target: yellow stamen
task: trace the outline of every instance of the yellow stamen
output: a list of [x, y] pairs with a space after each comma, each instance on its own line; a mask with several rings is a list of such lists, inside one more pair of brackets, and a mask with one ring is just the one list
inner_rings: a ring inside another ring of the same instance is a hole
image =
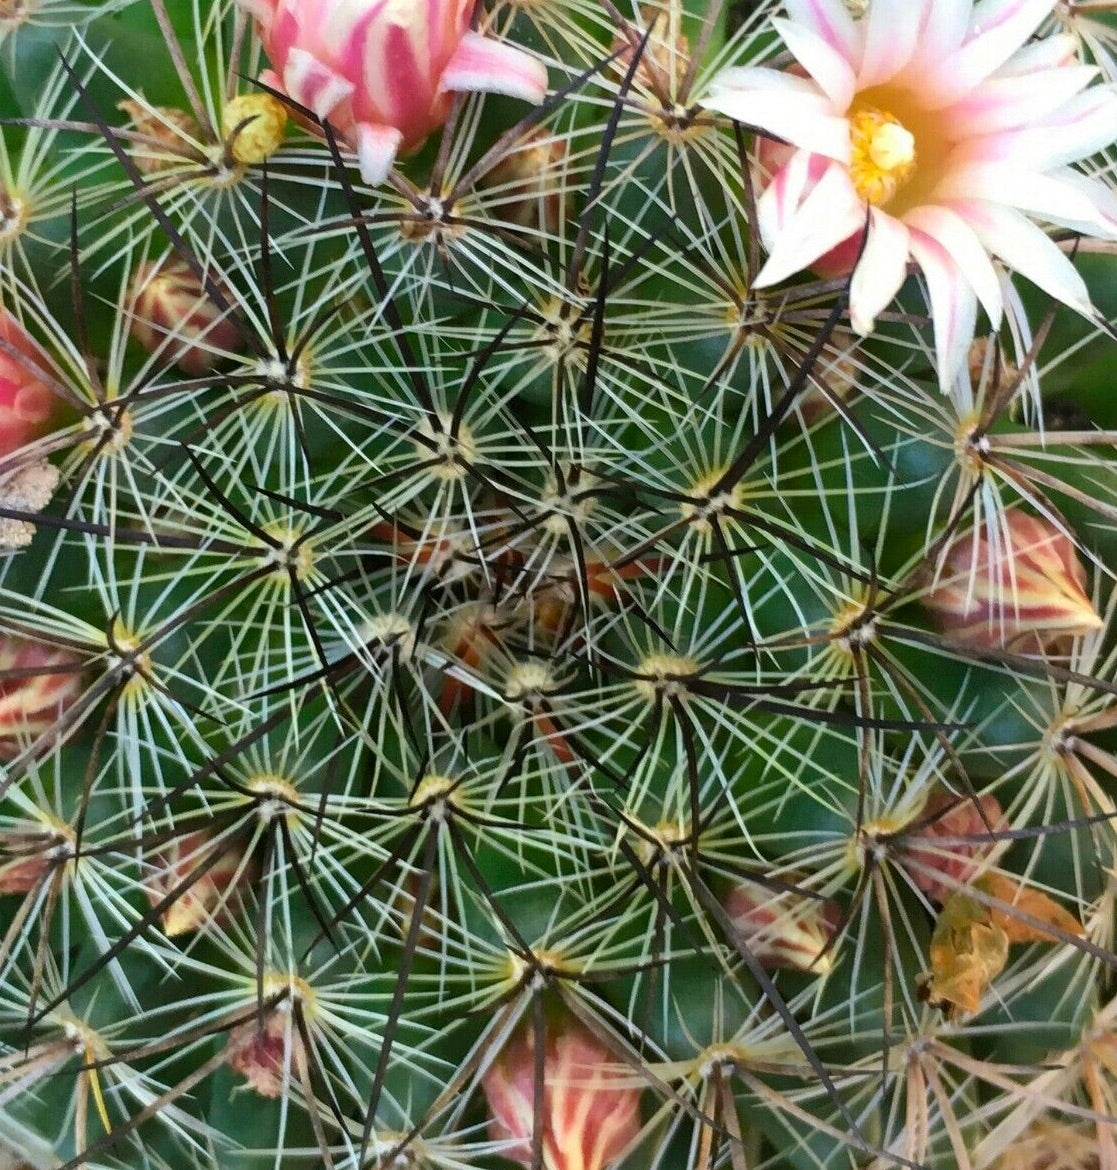
[[875, 205], [886, 205], [911, 176], [916, 164], [915, 137], [893, 115], [872, 107], [863, 107], [852, 112], [850, 120], [851, 153], [850, 174], [855, 187], [861, 197]]

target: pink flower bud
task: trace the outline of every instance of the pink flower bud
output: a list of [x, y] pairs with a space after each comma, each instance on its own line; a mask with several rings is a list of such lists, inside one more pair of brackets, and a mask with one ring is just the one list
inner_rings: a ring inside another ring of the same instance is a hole
[[[232, 902], [239, 900], [236, 887], [253, 879], [256, 871], [253, 863], [245, 860], [239, 848], [228, 845], [199, 878], [193, 881], [161, 915], [161, 923], [165, 934], [171, 937], [203, 928], [211, 919], [218, 923], [227, 921]], [[159, 904], [169, 894], [183, 885], [199, 867], [206, 866], [214, 849], [221, 849], [206, 831], [197, 831], [172, 840], [156, 860], [157, 870], [145, 884], [145, 891], [152, 906]]]
[[819, 975], [828, 973], [833, 967], [832, 943], [842, 925], [841, 907], [831, 899], [819, 899], [791, 890], [779, 890], [758, 882], [740, 880], [725, 899], [724, 908], [741, 942], [765, 969], [793, 969]]
[[[228, 1063], [232, 1070], [246, 1079], [248, 1086], [263, 1097], [276, 1099], [282, 1094], [285, 1069], [289, 1069], [289, 1077], [297, 1077], [294, 1055], [294, 1048], [303, 1044], [288, 1010], [273, 1008], [266, 1011], [263, 1027], [259, 1028], [256, 1020], [247, 1021], [230, 1030], [227, 1043]], [[292, 1051], [288, 1054], [288, 1036]]]
[[[240, 330], [212, 301], [190, 267], [181, 260], [171, 259], [160, 264], [148, 263], [136, 270], [132, 285], [133, 316], [131, 334], [148, 353], [163, 352], [174, 359], [180, 368], [190, 376], [199, 377], [213, 369], [223, 358], [222, 351], [237, 350], [241, 340]], [[227, 299], [232, 301], [232, 294], [218, 281]]]
[[48, 365], [46, 357], [10, 312], [0, 309], [0, 342], [18, 351], [13, 355], [0, 346], [0, 458], [23, 446], [45, 430], [55, 405], [55, 399], [48, 387], [37, 377], [33, 367], [45, 369]]
[[496, 92], [538, 103], [547, 94], [546, 70], [540, 62], [520, 50], [469, 29], [477, 0], [239, 0], [240, 5], [256, 18], [264, 47], [275, 71], [262, 78], [332, 125], [356, 149], [363, 178], [372, 185], [384, 181], [398, 153], [414, 150], [448, 118], [453, 92]]
[[[579, 1023], [568, 1019], [559, 1025], [549, 1024], [545, 1033], [543, 1111], [540, 1129], [544, 1170], [600, 1170], [619, 1158], [640, 1132], [639, 1089], [628, 1084], [626, 1071], [599, 1040]], [[495, 1141], [508, 1143], [501, 1151], [503, 1156], [526, 1167], [531, 1167], [534, 1111], [535, 1053], [533, 1028], [526, 1026], [515, 1033], [483, 1078], [482, 1086], [490, 1111], [489, 1136]]]
[[31, 640], [0, 636], [0, 760], [10, 761], [31, 744], [42, 739], [82, 691], [81, 661], [68, 651]]
[[0, 843], [0, 895], [29, 893], [52, 874], [65, 859], [74, 856], [75, 836], [71, 827], [60, 824], [49, 830], [29, 831], [17, 831], [5, 834]]
[[[932, 901], [942, 904], [962, 886], [969, 885], [995, 847], [996, 841], [978, 839], [1006, 826], [1006, 822], [999, 801], [992, 795], [982, 795], [976, 803], [968, 797], [957, 797], [947, 792], [940, 792], [931, 796], [916, 822], [919, 827], [903, 835], [902, 855], [912, 862], [905, 867], [915, 885]], [[956, 838], [975, 838], [962, 842]]]
[[1025, 653], [1064, 653], [1067, 639], [1099, 629], [1103, 621], [1084, 590], [1086, 575], [1071, 538], [1046, 519], [1031, 516], [1017, 507], [1004, 512], [1002, 539], [992, 548], [983, 531], [962, 534], [949, 545], [935, 586], [922, 601], [942, 631], [958, 642], [981, 648], [1002, 648]]

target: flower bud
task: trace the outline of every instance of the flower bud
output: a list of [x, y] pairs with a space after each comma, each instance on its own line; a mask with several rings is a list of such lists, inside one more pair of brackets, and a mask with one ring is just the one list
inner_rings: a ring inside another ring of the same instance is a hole
[[30, 831], [18, 831], [4, 834], [0, 841], [0, 895], [29, 893], [54, 872], [58, 866], [75, 854], [75, 834], [68, 825], [57, 824], [53, 828]]
[[725, 899], [724, 908], [737, 936], [734, 942], [747, 948], [750, 954], [767, 969], [793, 969], [823, 976], [833, 969], [833, 942], [841, 926], [842, 914], [840, 906], [833, 900], [810, 897], [793, 889], [775, 889], [758, 882], [739, 880]]
[[[50, 501], [60, 479], [60, 472], [44, 458], [26, 464], [0, 477], [0, 507], [27, 513], [41, 512]], [[33, 538], [37, 528], [30, 521], [13, 517], [0, 517], [0, 552], [16, 550], [27, 546]]]
[[[638, 1135], [640, 1090], [630, 1085], [624, 1067], [618, 1065], [606, 1046], [578, 1022], [568, 1019], [547, 1025], [544, 1037], [542, 1116], [539, 1126], [544, 1170], [599, 1170], [617, 1160]], [[534, 1029], [527, 1025], [514, 1034], [481, 1081], [490, 1113], [489, 1134], [494, 1141], [505, 1143], [501, 1155], [528, 1168], [532, 1163], [532, 1143], [534, 1131], [535, 1069]]]
[[961, 887], [970, 884], [995, 847], [996, 841], [979, 839], [1006, 825], [1003, 811], [996, 797], [986, 794], [976, 801], [965, 796], [957, 797], [945, 791], [931, 796], [917, 820], [918, 828], [905, 834], [902, 840], [901, 862], [910, 861], [905, 867], [916, 887], [933, 901], [942, 904]]
[[32, 640], [0, 635], [0, 760], [11, 761], [29, 745], [42, 739], [82, 691], [81, 661], [69, 651]]
[[954, 893], [945, 902], [937, 919], [929, 950], [931, 971], [920, 978], [920, 994], [930, 1005], [941, 1009], [949, 1019], [961, 1012], [972, 1013], [980, 1010], [982, 994], [1006, 966], [1009, 952], [1009, 940], [1003, 929], [995, 921], [988, 907], [964, 893]]
[[[274, 1008], [267, 1010], [262, 1028], [254, 1019], [237, 1026], [230, 1031], [227, 1043], [228, 1062], [231, 1069], [246, 1079], [248, 1087], [265, 1098], [278, 1098], [283, 1092], [285, 1069], [290, 1069], [288, 1076], [294, 1076], [294, 1048], [302, 1044], [301, 1038], [290, 1017], [290, 1011]], [[288, 1056], [288, 1036], [292, 1051]]]
[[197, 163], [203, 161], [203, 156], [194, 144], [202, 141], [202, 130], [193, 116], [186, 111], [175, 107], [151, 106], [143, 102], [129, 99], [117, 103], [117, 108], [127, 115], [137, 132], [149, 141], [128, 143], [129, 153], [137, 169], [143, 174], [154, 174], [182, 167], [186, 163]]
[[504, 222], [546, 235], [556, 235], [561, 228], [563, 211], [563, 166], [569, 150], [564, 139], [551, 136], [538, 129], [528, 135], [484, 177], [483, 184], [494, 192], [494, 213]]
[[283, 139], [287, 121], [287, 112], [283, 104], [270, 94], [260, 92], [240, 95], [231, 99], [222, 110], [221, 129], [231, 154], [238, 162], [248, 165], [258, 165], [270, 157], [279, 147]]
[[[10, 312], [0, 309], [0, 458], [23, 446], [45, 430], [55, 405], [54, 397], [48, 387], [36, 374], [33, 367], [47, 368], [47, 358]], [[16, 353], [9, 353], [3, 346], [11, 347]]]
[[965, 533], [950, 543], [934, 588], [923, 599], [923, 604], [942, 631], [956, 641], [976, 648], [1001, 648], [1026, 653], [1065, 653], [1068, 638], [1093, 632], [1103, 623], [1085, 591], [1086, 574], [1070, 537], [1047, 520], [1029, 515], [1017, 507], [1004, 512], [1001, 539], [992, 547], [983, 531]]
[[255, 19], [268, 57], [275, 71], [265, 79], [340, 132], [357, 152], [362, 176], [372, 185], [385, 180], [398, 153], [414, 150], [448, 118], [453, 92], [496, 92], [538, 103], [546, 95], [547, 79], [544, 65], [524, 52], [470, 29], [476, 0], [347, 0], [238, 0]]
[[[207, 831], [196, 831], [172, 840], [156, 861], [156, 871], [145, 884], [145, 892], [152, 906], [159, 904], [169, 894], [187, 882], [199, 867], [208, 865], [203, 874], [195, 880], [162, 912], [160, 920], [165, 934], [170, 937], [199, 930], [212, 921], [220, 923], [228, 920], [232, 900], [239, 900], [236, 887], [252, 880], [255, 875], [255, 866], [245, 859], [240, 849], [227, 843], [223, 851]], [[214, 849], [222, 850], [216, 860], [208, 864]]]
[[[133, 277], [131, 297], [134, 305], [131, 327], [132, 335], [146, 351], [152, 354], [162, 352], [173, 359], [184, 372], [193, 377], [200, 377], [211, 370], [223, 360], [223, 351], [238, 349], [241, 338], [240, 330], [209, 298], [204, 287], [190, 267], [180, 260], [173, 259], [160, 263], [143, 264]], [[227, 300], [232, 301], [232, 294], [218, 281]]]
[[681, 32], [672, 35], [670, 14], [645, 3], [640, 8], [640, 17], [645, 28], [634, 27], [629, 35], [616, 34], [610, 47], [610, 54], [616, 54], [611, 67], [614, 73], [624, 76], [631, 67], [634, 54], [633, 39], [638, 43], [646, 34], [644, 29], [651, 28], [634, 76], [635, 84], [651, 90], [663, 99], [674, 97], [681, 89], [690, 65], [690, 46], [688, 38]]
[[230, 1029], [226, 1045], [226, 1058], [232, 1071], [246, 1078], [249, 1087], [264, 1097], [277, 1099], [283, 1092], [285, 1078], [296, 1081], [308, 1057], [300, 1029], [293, 1017], [297, 1006], [306, 1025], [312, 1027], [315, 1011], [315, 995], [303, 979], [276, 972], [267, 972], [263, 979], [264, 1008], [262, 1021], [254, 1017]]

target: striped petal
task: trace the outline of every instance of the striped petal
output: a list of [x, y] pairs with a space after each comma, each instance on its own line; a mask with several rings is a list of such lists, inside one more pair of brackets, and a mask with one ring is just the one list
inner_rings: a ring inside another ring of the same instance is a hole
[[441, 76], [438, 91], [503, 93], [538, 105], [546, 97], [548, 86], [547, 70], [540, 60], [515, 47], [471, 31], [463, 36]]
[[973, 230], [962, 217], [947, 206], [931, 205], [913, 209], [904, 216], [909, 227], [918, 230], [935, 241], [951, 258], [959, 270], [965, 272], [994, 329], [999, 325], [1003, 309], [1003, 302], [998, 275], [985, 248]]
[[927, 87], [928, 109], [941, 108], [958, 100], [995, 72], [1020, 48], [1051, 10], [1051, 0], [986, 0], [974, 8], [967, 38], [959, 49], [940, 63]]
[[893, 300], [906, 278], [910, 239], [908, 228], [899, 220], [875, 208], [870, 208], [867, 236], [860, 258], [853, 273], [850, 289], [850, 318], [854, 331], [863, 335], [872, 332], [878, 314]]
[[966, 219], [986, 248], [1012, 268], [1056, 299], [1092, 319], [1094, 312], [1085, 282], [1069, 260], [1047, 235], [1016, 210], [977, 200], [954, 204], [955, 209]]
[[[832, 163], [797, 208], [783, 208], [780, 215], [785, 227], [772, 241], [769, 257], [755, 280], [757, 288], [775, 284], [806, 268], [814, 261], [862, 228], [865, 221], [865, 206], [854, 189], [845, 168]], [[774, 183], [762, 196], [761, 203], [777, 187]]]
[[945, 248], [926, 233], [913, 229], [910, 233], [910, 249], [923, 274], [933, 323], [937, 367], [940, 389], [945, 393], [949, 392], [956, 376], [962, 367], [975, 332], [977, 302], [973, 288]]
[[858, 76], [858, 88], [867, 88], [892, 79], [904, 70], [913, 55], [928, 6], [928, 0], [873, 0], [866, 16], [865, 48]]
[[850, 156], [849, 126], [846, 118], [837, 115], [828, 97], [810, 80], [766, 68], [731, 68], [721, 72], [712, 80], [708, 96], [702, 100], [705, 107], [798, 147], [847, 163]]
[[785, 6], [792, 21], [806, 29], [825, 42], [855, 69], [859, 68], [863, 39], [863, 26], [856, 25], [842, 0], [786, 0]]
[[856, 76], [848, 61], [826, 41], [802, 26], [776, 17], [772, 22], [790, 51], [827, 96], [835, 112], [846, 110], [852, 100], [856, 83]]

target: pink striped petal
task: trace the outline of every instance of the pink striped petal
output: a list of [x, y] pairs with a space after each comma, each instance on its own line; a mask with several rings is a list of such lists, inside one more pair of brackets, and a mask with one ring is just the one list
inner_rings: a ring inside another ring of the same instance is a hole
[[1053, 223], [1082, 222], [1104, 230], [1104, 223], [1094, 223], [1096, 208], [1092, 200], [1075, 187], [1054, 176], [1036, 173], [1016, 165], [1000, 163], [971, 164], [950, 175], [937, 188], [935, 194], [937, 199], [976, 199], [1017, 208]]
[[295, 101], [311, 109], [324, 122], [342, 102], [350, 98], [354, 91], [354, 85], [308, 52], [300, 48], [292, 48], [288, 54], [283, 74], [283, 83], [286, 93]]
[[973, 200], [955, 206], [974, 230], [987, 249], [1002, 259], [1005, 263], [1053, 297], [1089, 318], [1093, 318], [1094, 312], [1085, 282], [1069, 260], [1048, 236], [1016, 210], [982, 201]]
[[483, 92], [503, 94], [537, 104], [545, 99], [548, 87], [547, 71], [542, 62], [529, 54], [509, 44], [469, 31], [463, 36], [441, 76], [438, 92]]
[[972, 287], [947, 251], [933, 238], [913, 228], [910, 233], [910, 248], [924, 276], [933, 323], [937, 366], [940, 388], [945, 393], [949, 392], [964, 363], [975, 332], [977, 301]]
[[941, 108], [958, 100], [999, 69], [1024, 43], [1051, 10], [1051, 0], [984, 0], [974, 8], [968, 38], [957, 52], [941, 61], [933, 80], [928, 79], [928, 109]]
[[908, 229], [901, 221], [872, 206], [869, 211], [868, 231], [862, 253], [852, 276], [850, 291], [850, 314], [852, 329], [862, 335], [870, 333], [875, 326], [875, 318], [894, 298], [906, 279], [910, 237]]
[[[785, 223], [784, 230], [772, 239], [769, 257], [755, 280], [756, 287], [763, 287], [778, 283], [804, 268], [862, 228], [866, 217], [865, 205], [857, 194], [844, 167], [831, 163], [817, 183], [796, 209], [786, 209], [780, 214]], [[761, 198], [767, 199], [775, 184]]]
[[357, 124], [355, 134], [359, 168], [363, 180], [371, 186], [377, 186], [386, 179], [394, 163], [403, 139], [403, 133], [395, 127], [364, 122]]
[[1074, 97], [1040, 123], [967, 143], [967, 157], [987, 160], [1016, 161], [1031, 172], [1039, 172], [1087, 157], [1117, 142], [1117, 94], [1104, 87], [1094, 87]]
[[962, 45], [967, 30], [972, 9], [972, 0], [936, 0], [930, 9], [911, 58], [907, 72], [916, 84], [924, 82], [928, 76], [936, 72], [943, 60], [953, 55]]
[[712, 80], [709, 93], [702, 103], [705, 107], [798, 147], [847, 163], [850, 156], [849, 126], [846, 119], [836, 114], [830, 101], [813, 81], [790, 74], [759, 67], [725, 69]]
[[824, 40], [802, 26], [786, 20], [775, 18], [771, 22], [792, 54], [825, 93], [835, 112], [845, 111], [852, 100], [856, 82], [855, 75], [847, 60]]
[[993, 329], [999, 326], [1003, 309], [1003, 301], [999, 278], [987, 252], [976, 234], [960, 215], [947, 206], [929, 205], [915, 208], [904, 215], [908, 227], [919, 231], [933, 240], [949, 255], [959, 270], [965, 273], [986, 313]]
[[900, 74], [908, 64], [915, 49], [920, 29], [930, 0], [872, 0], [866, 18], [865, 48], [858, 76], [858, 86], [862, 89], [888, 81]]
[[808, 30], [826, 43], [855, 69], [859, 68], [863, 41], [863, 25], [856, 25], [842, 0], [786, 0], [785, 6], [792, 21]]
[[1039, 80], [1029, 74], [990, 78], [949, 110], [951, 133], [959, 139], [997, 133], [1031, 125], [1052, 113], [1086, 87], [1099, 71], [1093, 66], [1059, 68]]
[[1065, 68], [1081, 64], [1076, 38], [1068, 33], [1046, 37], [1026, 44], [1014, 54], [996, 73], [996, 77], [1013, 77]]

